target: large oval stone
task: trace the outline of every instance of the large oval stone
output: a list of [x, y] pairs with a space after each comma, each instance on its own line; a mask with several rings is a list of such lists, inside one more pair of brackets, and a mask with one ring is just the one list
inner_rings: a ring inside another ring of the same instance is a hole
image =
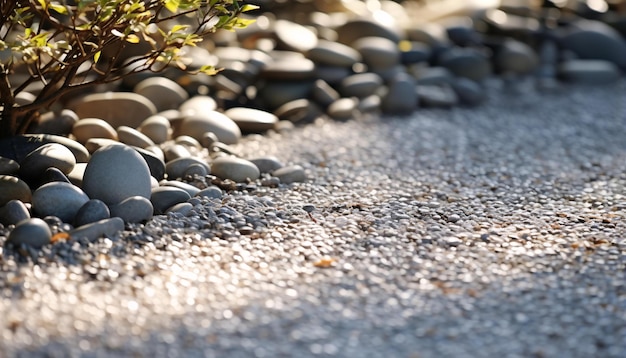
[[112, 145], [98, 149], [93, 155], [85, 170], [83, 177], [83, 189], [91, 199], [100, 199], [107, 204], [116, 204], [132, 196], [141, 196], [149, 198], [151, 190], [151, 179], [150, 170], [146, 162], [138, 152], [132, 148], [122, 144], [118, 145]]
[[238, 182], [245, 182], [247, 179], [254, 180], [258, 179], [260, 175], [260, 171], [256, 165], [250, 161], [232, 156], [226, 156], [215, 159], [211, 164], [211, 170], [212, 174], [222, 179], [229, 179]]
[[125, 92], [108, 92], [88, 95], [69, 105], [80, 118], [99, 118], [105, 120], [114, 128], [125, 125], [135, 128], [139, 126], [141, 122], [152, 115], [156, 114], [156, 107], [150, 100], [143, 96], [135, 93]]
[[563, 47], [574, 52], [578, 56], [582, 59], [589, 59], [606, 60], [612, 62], [623, 70], [626, 69], [626, 43], [621, 35], [615, 30], [606, 24], [599, 21], [587, 20], [583, 20], [575, 23], [573, 27], [562, 36], [560, 43]]
[[278, 117], [271, 113], [261, 110], [252, 108], [240, 107], [235, 107], [227, 110], [224, 114], [233, 120], [243, 132], [250, 133], [256, 133], [265, 131], [273, 128], [278, 121]]
[[134, 88], [133, 92], [142, 95], [151, 101], [155, 106], [157, 111], [160, 112], [165, 110], [178, 108], [189, 96], [185, 89], [177, 83], [165, 77], [151, 77], [138, 83]]
[[43, 174], [45, 170], [51, 167], [59, 169], [62, 173], [66, 174], [70, 173], [76, 164], [76, 160], [72, 152], [66, 147], [60, 144], [54, 143], [50, 143], [41, 146], [28, 154], [20, 164], [20, 176], [25, 179], [30, 181], [35, 179]]
[[207, 132], [213, 132], [221, 142], [228, 144], [235, 144], [241, 138], [241, 130], [234, 121], [224, 114], [216, 111], [206, 111], [195, 113], [184, 118], [175, 136], [184, 135], [191, 136], [197, 140], [201, 140], [203, 135]]
[[33, 194], [32, 201], [33, 211], [41, 217], [50, 216], [55, 216], [61, 219], [63, 222], [72, 223], [78, 211], [85, 203], [89, 201], [89, 197], [79, 188], [72, 184], [64, 182], [53, 182], [40, 186]]

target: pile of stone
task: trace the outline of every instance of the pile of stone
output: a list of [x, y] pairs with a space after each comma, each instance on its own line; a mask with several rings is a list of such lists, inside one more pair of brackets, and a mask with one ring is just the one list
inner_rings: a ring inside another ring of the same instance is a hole
[[[0, 223], [11, 230], [7, 243], [40, 247], [60, 239], [79, 238], [94, 240], [123, 230], [126, 223], [141, 223], [168, 212], [188, 213], [192, 196], [220, 200], [230, 190], [253, 190], [258, 185], [273, 187], [308, 180], [302, 166], [284, 164], [274, 157], [240, 158], [233, 147], [244, 134], [279, 130], [325, 118], [345, 120], [369, 113], [392, 115], [410, 114], [422, 107], [476, 106], [488, 97], [482, 81], [497, 74], [515, 86], [515, 81], [531, 78], [543, 89], [553, 89], [561, 81], [601, 85], [618, 79], [626, 67], [625, 23], [617, 7], [600, 9], [578, 5], [573, 8], [537, 7], [523, 1], [504, 1], [499, 7], [477, 8], [470, 6], [452, 7], [446, 2], [439, 2], [437, 7], [417, 7], [415, 2], [371, 1], [260, 1], [256, 24], [238, 32], [218, 32], [199, 47], [186, 49], [192, 70], [210, 64], [223, 69], [215, 76], [191, 75], [172, 68], [160, 74], [133, 75], [99, 93], [88, 93], [65, 100], [57, 111], [43, 114], [31, 134], [0, 142]], [[29, 96], [23, 93], [18, 100], [28, 104]]]

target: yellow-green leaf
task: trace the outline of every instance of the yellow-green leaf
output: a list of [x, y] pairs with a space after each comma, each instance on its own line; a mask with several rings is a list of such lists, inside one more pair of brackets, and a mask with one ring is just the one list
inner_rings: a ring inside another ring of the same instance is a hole
[[251, 4], [246, 4], [241, 7], [241, 12], [246, 12], [255, 10], [260, 8], [259, 6]]
[[180, 0], [165, 0], [164, 7], [165, 5], [166, 9], [173, 13], [176, 13], [180, 5]]
[[67, 14], [68, 12], [66, 7], [59, 4], [50, 4], [49, 7], [60, 14]]
[[43, 10], [47, 10], [48, 6], [48, 2], [45, 0], [38, 0], [39, 3], [43, 9]]
[[125, 40], [130, 43], [138, 43], [140, 42], [140, 38], [137, 35], [133, 34], [128, 34], [130, 35], [126, 36]]
[[94, 56], [94, 62], [97, 63], [98, 63], [99, 60], [101, 55], [101, 51], [99, 51], [95, 53]]

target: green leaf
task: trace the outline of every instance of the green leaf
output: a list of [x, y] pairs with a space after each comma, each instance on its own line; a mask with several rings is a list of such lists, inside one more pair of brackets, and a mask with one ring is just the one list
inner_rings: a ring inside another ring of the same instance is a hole
[[240, 10], [242, 12], [246, 12], [256, 10], [260, 8], [259, 6], [251, 4], [246, 4], [242, 6]]
[[94, 63], [98, 63], [99, 60], [101, 55], [101, 51], [99, 51], [95, 53], [94, 56]]
[[165, 5], [166, 9], [173, 13], [175, 13], [177, 12], [180, 5], [180, 0], [165, 0], [164, 7]]

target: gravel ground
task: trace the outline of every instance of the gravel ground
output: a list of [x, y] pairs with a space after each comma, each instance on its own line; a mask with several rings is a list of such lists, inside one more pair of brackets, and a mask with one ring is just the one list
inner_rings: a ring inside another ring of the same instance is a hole
[[364, 118], [343, 123], [324, 121], [283, 133], [248, 138], [236, 148], [245, 155], [273, 154], [285, 162], [305, 166], [312, 181], [279, 188], [263, 188], [226, 195], [221, 202], [197, 201], [190, 216], [159, 216], [149, 223], [128, 228], [122, 235], [90, 244], [76, 242], [54, 245], [28, 259], [5, 248], [0, 258], [0, 356], [7, 357], [251, 357], [316, 356], [379, 357], [623, 357], [626, 350], [626, 150], [625, 82], [605, 87], [571, 87], [554, 94], [536, 93], [527, 82], [504, 90], [496, 80], [492, 82], [489, 103], [477, 109], [422, 110], [407, 118]]

